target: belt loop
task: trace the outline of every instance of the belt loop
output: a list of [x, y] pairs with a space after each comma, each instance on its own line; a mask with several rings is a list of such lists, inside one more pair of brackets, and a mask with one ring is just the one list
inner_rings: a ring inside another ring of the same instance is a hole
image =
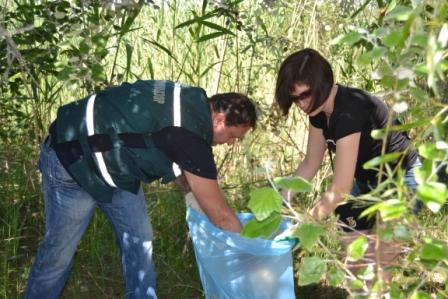
[[123, 143], [123, 142], [120, 138], [116, 131], [112, 128], [108, 128], [106, 131], [110, 138], [112, 143], [112, 147], [115, 148], [119, 148]]
[[152, 134], [150, 133], [146, 133], [148, 134], [141, 134], [143, 135], [143, 139], [145, 144], [147, 147], [148, 148], [152, 148], [154, 147], [154, 143], [152, 138]]
[[79, 136], [78, 141], [80, 145], [84, 156], [90, 156], [92, 153], [90, 145], [88, 141], [88, 139], [86, 135], [83, 134]]

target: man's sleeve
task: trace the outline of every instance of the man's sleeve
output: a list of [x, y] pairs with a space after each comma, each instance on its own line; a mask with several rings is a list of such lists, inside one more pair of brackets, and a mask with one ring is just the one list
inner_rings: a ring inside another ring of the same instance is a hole
[[217, 179], [217, 171], [211, 146], [205, 142], [202, 138], [182, 127], [166, 127], [160, 131], [152, 134], [153, 141], [156, 147], [160, 150], [172, 161], [179, 165], [181, 169], [202, 177], [210, 179]]

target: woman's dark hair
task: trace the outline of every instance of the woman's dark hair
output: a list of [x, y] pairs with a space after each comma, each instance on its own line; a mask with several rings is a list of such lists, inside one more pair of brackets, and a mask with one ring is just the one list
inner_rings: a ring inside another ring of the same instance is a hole
[[282, 63], [278, 72], [275, 93], [275, 98], [277, 103], [284, 115], [287, 115], [292, 104], [293, 100], [290, 95], [296, 84], [303, 84], [309, 86], [311, 101], [308, 110], [312, 112], [326, 101], [334, 84], [333, 72], [330, 63], [314, 49], [306, 48], [289, 55]]
[[225, 123], [227, 127], [228, 126], [249, 125], [251, 128], [255, 128], [257, 119], [256, 107], [250, 98], [243, 94], [237, 93], [223, 93], [221, 94], [215, 94], [209, 99], [213, 112], [224, 113], [226, 117]]

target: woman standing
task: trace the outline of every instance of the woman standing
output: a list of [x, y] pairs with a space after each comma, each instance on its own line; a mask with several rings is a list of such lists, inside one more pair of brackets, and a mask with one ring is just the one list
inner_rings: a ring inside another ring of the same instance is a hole
[[[328, 61], [313, 49], [304, 49], [292, 54], [283, 61], [279, 70], [276, 84], [275, 99], [284, 115], [287, 115], [293, 103], [309, 116], [308, 144], [305, 157], [298, 167], [294, 175], [310, 180], [314, 177], [321, 164], [327, 147], [331, 155], [335, 152], [335, 159], [333, 168], [334, 174], [330, 187], [323, 193], [310, 212], [315, 219], [322, 219], [334, 212], [344, 224], [343, 229], [348, 233], [347, 240], [360, 234], [370, 234], [375, 222], [374, 218], [362, 218], [358, 217], [366, 207], [358, 207], [351, 202], [343, 203], [349, 193], [354, 196], [366, 193], [373, 187], [377, 185], [379, 180], [377, 171], [371, 169], [367, 170], [362, 167], [364, 163], [381, 154], [383, 140], [376, 140], [371, 137], [371, 130], [387, 127], [390, 111], [383, 101], [365, 91], [356, 88], [335, 84], [332, 69]], [[406, 183], [410, 188], [415, 190], [416, 186], [413, 170], [419, 163], [417, 152], [411, 148], [409, 139], [404, 132], [391, 132], [387, 138], [386, 153], [397, 152], [402, 152], [403, 156], [392, 165], [402, 167], [406, 175]], [[399, 124], [395, 119], [392, 123]]]

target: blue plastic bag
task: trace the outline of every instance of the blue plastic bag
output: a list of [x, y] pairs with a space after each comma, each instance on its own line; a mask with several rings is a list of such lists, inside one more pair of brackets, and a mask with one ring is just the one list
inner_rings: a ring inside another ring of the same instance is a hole
[[[205, 215], [199, 213], [190, 207], [187, 211], [187, 221], [190, 231], [203, 288], [207, 299], [290, 299], [295, 298], [294, 289], [294, 282], [291, 251], [295, 244], [294, 240], [275, 241], [259, 238], [251, 239], [240, 236], [240, 234], [222, 230], [213, 225]], [[242, 213], [238, 215], [241, 222], [245, 223], [253, 217], [251, 213]], [[286, 229], [290, 226], [289, 222], [283, 221], [281, 225], [280, 232]]]

